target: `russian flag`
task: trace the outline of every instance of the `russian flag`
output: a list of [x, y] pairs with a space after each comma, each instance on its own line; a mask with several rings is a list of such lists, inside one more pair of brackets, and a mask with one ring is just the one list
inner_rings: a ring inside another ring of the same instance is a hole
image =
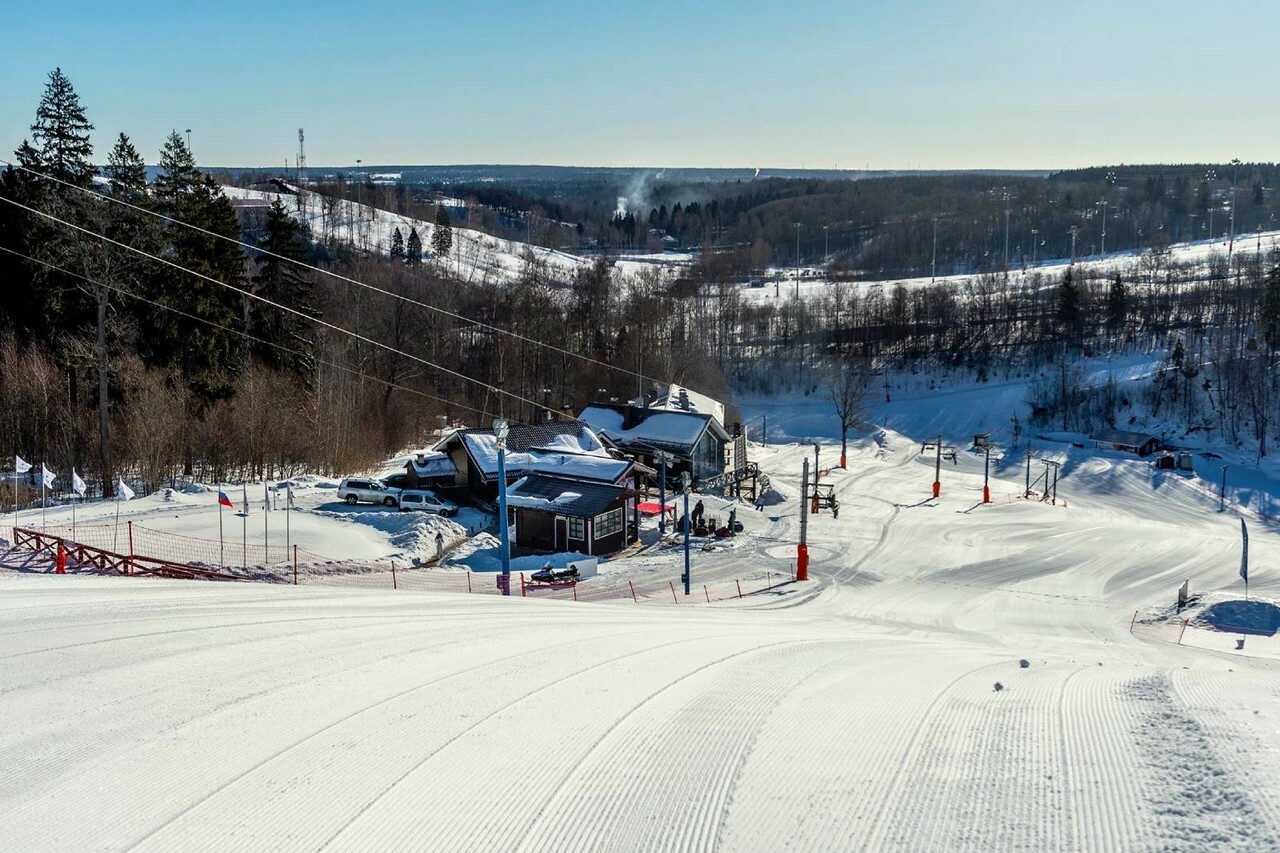
[[218, 496], [218, 505], [225, 506], [234, 509], [234, 505], [225, 492], [219, 489]]

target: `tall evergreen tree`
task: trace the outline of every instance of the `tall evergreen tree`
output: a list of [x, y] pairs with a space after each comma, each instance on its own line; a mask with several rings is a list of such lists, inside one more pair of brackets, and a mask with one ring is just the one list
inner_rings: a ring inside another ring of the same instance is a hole
[[[313, 285], [297, 262], [306, 261], [306, 254], [302, 228], [287, 212], [278, 197], [270, 208], [265, 227], [264, 252], [256, 260], [257, 270], [253, 278], [253, 292], [266, 300], [313, 315]], [[291, 371], [309, 381], [314, 367], [314, 327], [303, 318], [252, 299], [249, 311], [249, 333], [259, 340], [251, 344], [252, 353], [257, 360], [277, 368]]]
[[397, 226], [394, 230], [391, 241], [390, 257], [394, 259], [396, 258], [403, 259], [405, 254], [404, 238], [399, 228]]
[[1083, 318], [1079, 288], [1074, 282], [1072, 270], [1069, 266], [1064, 273], [1058, 289], [1057, 310], [1057, 317], [1062, 333], [1066, 336], [1077, 340], [1082, 332]]
[[1271, 269], [1267, 276], [1260, 313], [1259, 330], [1264, 341], [1273, 352], [1280, 347], [1280, 265]]
[[422, 254], [422, 246], [421, 239], [415, 227], [412, 227], [407, 241], [406, 254], [406, 262], [412, 266], [421, 262]]
[[1115, 278], [1111, 283], [1107, 293], [1107, 327], [1110, 333], [1114, 334], [1123, 331], [1126, 325], [1127, 315], [1127, 294], [1121, 276], [1118, 272]]
[[93, 148], [89, 137], [93, 126], [88, 120], [78, 95], [59, 67], [49, 74], [49, 80], [37, 109], [36, 119], [31, 128], [31, 145], [24, 144], [16, 153], [19, 164], [79, 187], [89, 187], [96, 172], [91, 160]]
[[443, 205], [438, 205], [436, 214], [435, 223], [431, 238], [432, 251], [439, 258], [448, 257], [453, 245], [453, 232], [451, 222], [447, 211]]

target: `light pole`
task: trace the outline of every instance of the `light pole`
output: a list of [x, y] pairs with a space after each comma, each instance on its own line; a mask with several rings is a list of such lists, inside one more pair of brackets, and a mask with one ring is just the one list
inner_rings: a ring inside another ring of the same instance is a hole
[[1036, 264], [1037, 236], [1039, 232], [1035, 227], [1029, 230], [1032, 237], [1032, 258], [1031, 263], [1034, 268]]
[[819, 458], [820, 456], [820, 444], [814, 443], [814, 478], [813, 482], [814, 490], [811, 502], [811, 512], [816, 515], [818, 511], [818, 504], [817, 489], [820, 476]]
[[940, 470], [942, 442], [942, 437], [939, 433], [936, 443], [935, 481], [933, 483], [933, 498], [940, 498]]
[[933, 245], [931, 269], [931, 283], [936, 281], [937, 240], [938, 230], [938, 218], [935, 214], [933, 218]]
[[1106, 233], [1106, 224], [1108, 200], [1104, 199], [1098, 202], [1096, 206], [1100, 206], [1102, 210], [1101, 241], [1101, 250], [1100, 254], [1105, 256], [1106, 252], [1105, 247]]
[[1216, 179], [1216, 171], [1211, 169], [1206, 172], [1205, 177], [1207, 188], [1208, 221], [1209, 241], [1211, 247], [1214, 240], [1213, 220], [1214, 204], [1214, 196], [1213, 183]]
[[185, 131], [187, 138], [188, 153], [191, 149], [191, 129], [187, 128]]
[[1004, 272], [1007, 279], [1009, 268], [1009, 230], [1010, 218], [1009, 195], [1006, 191], [1004, 195], [1005, 205], [1005, 209], [1004, 213], [1005, 217], [1004, 252]]
[[829, 255], [829, 225], [823, 225], [824, 239], [824, 279], [829, 281], [829, 272], [828, 274], [830, 260]]
[[800, 237], [801, 223], [795, 222], [796, 234], [796, 261], [795, 284], [795, 296], [798, 301], [799, 297], [800, 273]]
[[690, 531], [689, 508], [689, 493], [691, 489], [691, 477], [688, 471], [681, 473], [681, 484], [684, 497], [684, 517], [683, 522], [684, 544], [684, 571], [683, 576], [684, 592], [687, 597], [690, 593], [691, 578], [690, 573]]
[[1071, 236], [1071, 253], [1070, 264], [1073, 266], [1076, 258], [1076, 243], [1079, 230], [1079, 226], [1074, 225], [1069, 228]]
[[1229, 162], [1233, 167], [1233, 184], [1230, 235], [1228, 254], [1228, 266], [1232, 257], [1234, 242], [1237, 200], [1238, 170], [1241, 162], [1238, 158], [1234, 158]]
[[504, 596], [510, 596], [510, 560], [506, 486], [505, 452], [509, 427], [507, 420], [499, 418], [494, 420], [493, 424], [498, 460], [500, 551], [502, 570], [502, 588]]

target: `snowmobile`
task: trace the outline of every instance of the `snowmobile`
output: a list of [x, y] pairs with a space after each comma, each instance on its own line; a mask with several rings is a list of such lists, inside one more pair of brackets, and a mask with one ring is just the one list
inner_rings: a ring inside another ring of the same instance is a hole
[[530, 579], [536, 583], [557, 583], [576, 582], [579, 578], [579, 573], [576, 566], [571, 566], [563, 570], [557, 570], [549, 564], [531, 574]]

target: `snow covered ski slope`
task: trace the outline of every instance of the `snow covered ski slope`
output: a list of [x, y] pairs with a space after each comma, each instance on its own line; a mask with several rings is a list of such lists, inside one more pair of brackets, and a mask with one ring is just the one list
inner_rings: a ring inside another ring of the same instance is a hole
[[[911, 438], [890, 432], [854, 442], [847, 470], [827, 473], [841, 498], [840, 517], [810, 516], [811, 580], [728, 601], [629, 599], [627, 585], [676, 580], [683, 562], [679, 548], [655, 548], [610, 564], [579, 589], [589, 601], [517, 599], [341, 587], [192, 582], [0, 572], [0, 824], [9, 850], [257, 850], [261, 849], [1128, 850], [1277, 849], [1280, 838], [1280, 650], [1273, 636], [1231, 637], [1205, 649], [1131, 635], [1133, 612], [1169, 606], [1181, 581], [1222, 596], [1238, 595], [1239, 522], [1198, 479], [1159, 473], [1118, 454], [1064, 451], [1063, 507], [1005, 498], [1022, 490], [1019, 464], [996, 465], [992, 506], [981, 506], [982, 460], [969, 452], [943, 470], [941, 498], [929, 498], [934, 464]], [[789, 565], [798, 528], [799, 471], [811, 445], [791, 444], [759, 451], [781, 502], [738, 512], [747, 529], [730, 547], [692, 554], [695, 585]], [[1251, 514], [1251, 596], [1274, 601], [1280, 539], [1266, 520]], [[839, 449], [824, 442], [823, 466]]]

